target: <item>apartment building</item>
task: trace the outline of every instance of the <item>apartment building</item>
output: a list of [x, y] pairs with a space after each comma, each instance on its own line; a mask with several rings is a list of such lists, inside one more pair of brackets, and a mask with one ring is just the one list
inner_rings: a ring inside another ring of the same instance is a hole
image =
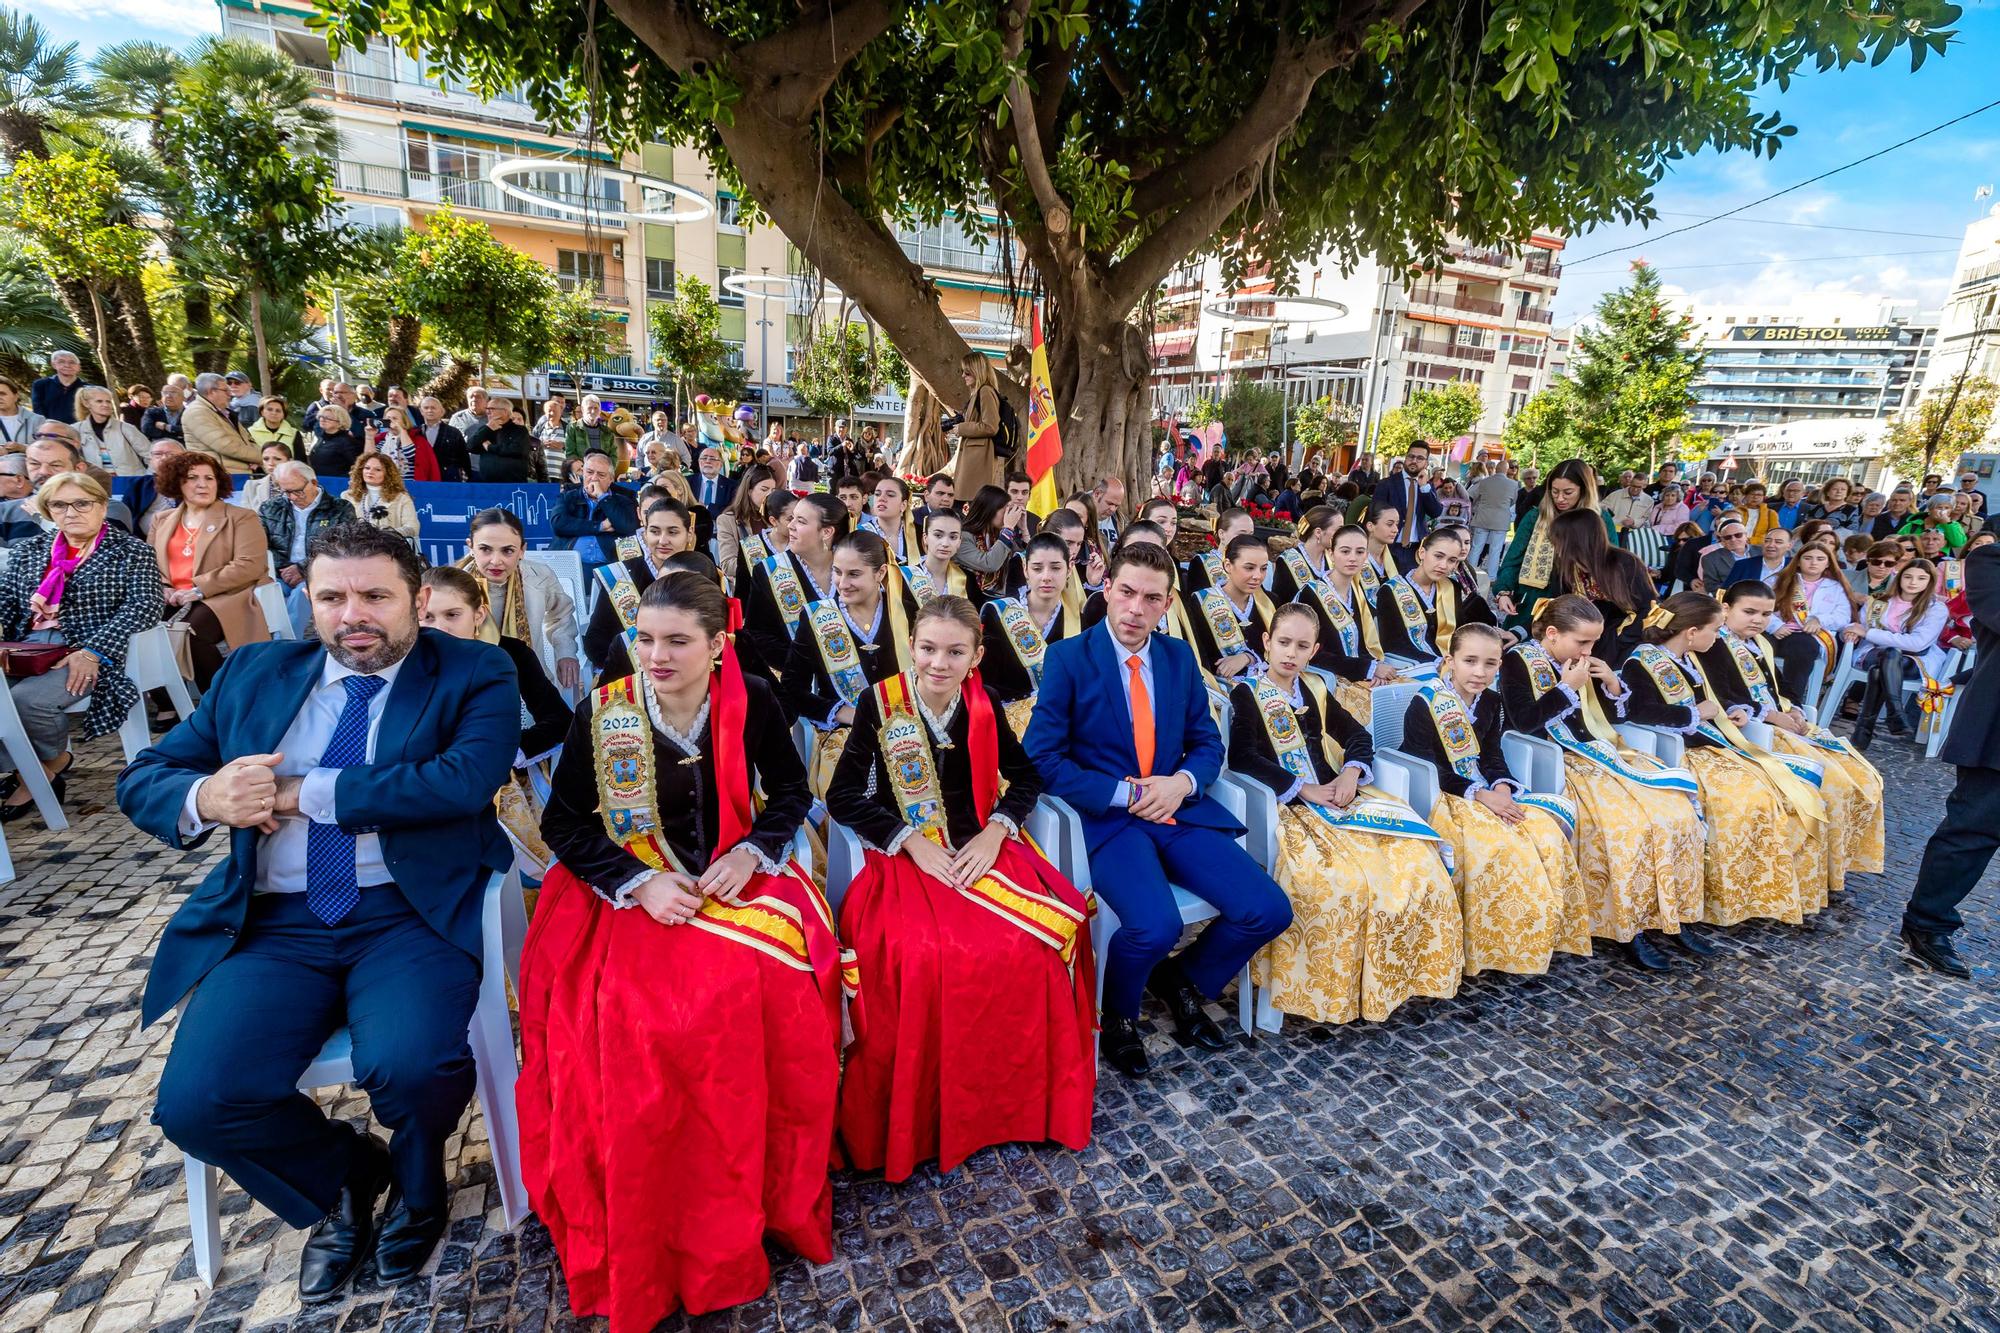
[[1967, 227], [1939, 324], [1935, 346], [1920, 393], [1926, 395], [1947, 390], [1953, 378], [1963, 372], [2000, 381], [2000, 205]]
[[[353, 222], [418, 227], [443, 205], [488, 224], [498, 240], [544, 264], [564, 287], [593, 282], [599, 302], [626, 326], [625, 350], [573, 383], [559, 370], [545, 367], [520, 385], [531, 399], [553, 391], [595, 392], [643, 410], [659, 400], [645, 314], [649, 304], [673, 300], [678, 276], [693, 275], [708, 283], [723, 306], [722, 334], [749, 375], [748, 400], [782, 420], [800, 409], [789, 387], [791, 367], [810, 325], [839, 317], [838, 311], [812, 310], [802, 295], [808, 266], [779, 229], [746, 223], [741, 202], [721, 187], [697, 152], [656, 143], [619, 156], [584, 134], [558, 131], [539, 121], [518, 91], [484, 99], [424, 60], [383, 42], [333, 58], [323, 37], [307, 28], [311, 7], [288, 0], [219, 0], [223, 33], [273, 46], [313, 73], [341, 134], [335, 181]], [[997, 218], [986, 214], [898, 231], [903, 250], [932, 276], [946, 312], [974, 346], [997, 357], [1025, 333], [1024, 308], [1010, 293]], [[487, 175], [495, 162], [518, 158], [548, 159], [549, 169], [515, 178], [521, 189], [562, 203], [609, 211], [589, 218], [505, 195]], [[689, 201], [603, 174], [612, 170], [668, 181], [702, 198], [706, 217], [662, 224], [623, 216], [624, 212], [688, 211]], [[902, 398], [885, 394], [856, 412], [859, 419], [901, 423]], [[730, 290], [728, 279], [749, 274], [747, 290]]]
[[1156, 408], [1180, 412], [1198, 397], [1218, 396], [1237, 378], [1273, 384], [1296, 403], [1329, 396], [1361, 407], [1365, 427], [1418, 392], [1453, 382], [1472, 383], [1486, 408], [1472, 435], [1478, 445], [1495, 452], [1507, 419], [1548, 382], [1556, 347], [1551, 315], [1561, 275], [1562, 236], [1538, 231], [1521, 251], [1453, 243], [1435, 266], [1402, 274], [1369, 260], [1346, 274], [1333, 254], [1294, 267], [1289, 286], [1296, 297], [1279, 296], [1276, 276], [1266, 267], [1251, 268], [1233, 287], [1223, 282], [1221, 261], [1212, 258], [1185, 266], [1171, 275], [1159, 293], [1154, 332]]

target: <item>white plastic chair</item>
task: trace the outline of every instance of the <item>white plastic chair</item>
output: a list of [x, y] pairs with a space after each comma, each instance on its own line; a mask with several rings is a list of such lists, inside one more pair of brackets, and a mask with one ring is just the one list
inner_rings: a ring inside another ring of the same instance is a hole
[[[511, 871], [492, 875], [485, 893], [482, 928], [484, 969], [468, 1036], [476, 1066], [476, 1091], [483, 1113], [507, 1226], [517, 1226], [531, 1211], [520, 1164], [520, 1135], [514, 1094], [519, 1070], [507, 997], [508, 982], [518, 983], [519, 958], [526, 931], [526, 912], [518, 877]], [[212, 1289], [221, 1264], [222, 1248], [218, 1168], [183, 1153], [196, 1273]], [[298, 1081], [301, 1092], [353, 1081], [352, 1038], [344, 1027], [332, 1035]]]
[[1685, 742], [1679, 734], [1631, 723], [1620, 723], [1617, 727], [1620, 738], [1627, 747], [1655, 758], [1670, 767], [1683, 767], [1685, 759]]
[[280, 582], [268, 582], [255, 586], [253, 596], [273, 640], [296, 640], [298, 635], [293, 625], [284, 585]]
[[[1925, 759], [1937, 760], [1966, 688], [1961, 683], [1947, 699], [1941, 712], [1936, 717], [1925, 747]], [[1959, 671], [1969, 671], [1976, 662], [1976, 647], [1965, 651], [1958, 664]], [[1941, 681], [1948, 682], [1959, 672], [1947, 672]]]
[[127, 762], [131, 762], [152, 743], [144, 695], [150, 690], [161, 689], [166, 692], [178, 716], [184, 720], [193, 714], [195, 705], [175, 659], [171, 638], [165, 625], [158, 624], [136, 634], [129, 639], [126, 673], [141, 692], [119, 729], [120, 742]]
[[[1086, 841], [1081, 821], [1074, 809], [1056, 797], [1044, 795], [1030, 823], [1030, 834], [1078, 889], [1091, 894], [1092, 882]], [[1108, 944], [1121, 923], [1109, 903], [1099, 896], [1090, 929], [1097, 970], [1097, 1001], [1101, 1010]], [[1214, 906], [1180, 886], [1170, 885], [1183, 928], [1217, 918], [1221, 914]], [[1239, 784], [1225, 773], [1208, 793], [1248, 828], [1248, 806]], [[1254, 997], [1248, 964], [1238, 976], [1238, 1021], [1244, 1032], [1254, 1040]], [[1247, 835], [1238, 839], [1239, 845], [1249, 848]]]
[[1509, 730], [1502, 735], [1502, 750], [1510, 771], [1532, 794], [1563, 795], [1567, 787], [1561, 747], [1555, 741]]
[[1831, 682], [1822, 699], [1813, 701], [1820, 703], [1822, 714], [1831, 719], [1837, 718], [1846, 693], [1855, 684], [1859, 683], [1860, 675], [1854, 665], [1854, 645], [1842, 640], [1838, 657], [1832, 672]]
[[1393, 772], [1403, 788], [1402, 795], [1421, 817], [1428, 818], [1440, 797], [1441, 789], [1435, 769], [1427, 762], [1416, 759], [1400, 749], [1408, 705], [1420, 687], [1415, 682], [1403, 681], [1375, 687], [1371, 695], [1370, 735], [1375, 747], [1375, 768], [1378, 785], [1383, 784]]
[[[28, 790], [49, 831], [63, 831], [69, 827], [50, 780], [44, 771], [7, 688], [0, 681], [0, 747], [4, 747], [10, 762]], [[71, 708], [87, 707], [86, 699]]]
[[[571, 550], [534, 550], [524, 553], [524, 560], [544, 567], [554, 575], [573, 604], [573, 614], [579, 639], [588, 622], [593, 603], [592, 592], [595, 580], [586, 576], [581, 555]], [[542, 654], [544, 666], [553, 681], [556, 676], [558, 664], [553, 655], [553, 646], [545, 644]], [[571, 697], [573, 692], [565, 690], [565, 697]], [[579, 641], [578, 652], [583, 652]]]

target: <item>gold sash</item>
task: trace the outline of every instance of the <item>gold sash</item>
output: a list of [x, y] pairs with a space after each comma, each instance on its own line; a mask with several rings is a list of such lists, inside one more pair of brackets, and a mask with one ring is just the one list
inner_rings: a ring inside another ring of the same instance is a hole
[[[948, 828], [928, 725], [919, 712], [912, 680], [901, 672], [878, 683], [874, 688], [881, 717], [880, 748], [903, 822], [941, 847], [949, 847]], [[996, 867], [970, 886], [957, 890], [961, 895], [1057, 951], [1065, 966], [1074, 963], [1077, 938], [1087, 923], [1087, 916], [1053, 897], [1016, 883], [1002, 872]]]
[[1312, 567], [1301, 546], [1294, 546], [1281, 553], [1281, 557], [1300, 590], [1321, 583], [1321, 577]]
[[1220, 586], [1224, 579], [1223, 559], [1220, 552], [1213, 550], [1203, 550], [1198, 553], [1198, 559], [1210, 586]]
[[1538, 511], [1536, 520], [1530, 532], [1517, 579], [1517, 585], [1543, 591], [1549, 587], [1553, 576], [1554, 553], [1552, 539], [1547, 529], [1552, 525], [1542, 520], [1547, 516]]
[[[898, 566], [900, 574], [920, 603], [941, 595], [934, 577], [922, 562]], [[965, 572], [954, 562], [947, 568], [946, 591], [951, 595], [966, 596]]]
[[[495, 618], [500, 636], [514, 638], [533, 644], [525, 604], [524, 579], [518, 566], [504, 586], [499, 597], [492, 597], [489, 583], [489, 601], [496, 607]], [[475, 557], [468, 555], [458, 562], [458, 567], [466, 570], [484, 582], [485, 577], [478, 567]]]
[[1039, 690], [1047, 647], [1043, 634], [1036, 624], [1024, 601], [1001, 599], [992, 604], [1006, 634], [1007, 641], [1016, 658], [1029, 676], [1035, 690]]
[[[1448, 655], [1450, 641], [1456, 627], [1457, 597], [1455, 586], [1448, 581], [1435, 586], [1433, 604], [1428, 615], [1412, 580], [1400, 575], [1389, 581], [1387, 585], [1412, 644], [1422, 646], [1428, 633], [1435, 654], [1441, 658]], [[1434, 615], [1436, 623], [1435, 633], [1430, 632], [1430, 618]]]
[[[1221, 658], [1250, 651], [1233, 603], [1221, 586], [1200, 589], [1195, 596], [1205, 621], [1214, 636]], [[1253, 614], [1262, 611], [1268, 624], [1272, 613], [1268, 600], [1260, 594], [1253, 594], [1252, 605]]]
[[640, 595], [627, 566], [621, 561], [597, 567], [596, 575], [605, 592], [606, 598], [612, 606], [622, 628], [629, 631], [635, 627]]
[[788, 634], [795, 634], [799, 620], [807, 607], [807, 599], [789, 553], [778, 553], [765, 562], [764, 567], [778, 607], [785, 621]]
[[739, 567], [747, 567], [762, 563], [772, 556], [767, 539], [760, 535], [744, 535], [739, 540]]
[[1700, 731], [1711, 740], [1721, 740], [1729, 748], [1755, 763], [1776, 788], [1805, 818], [1822, 823], [1826, 820], [1826, 802], [1819, 792], [1788, 765], [1785, 759], [1749, 741], [1724, 709], [1706, 679], [1697, 671], [1690, 670], [1657, 645], [1646, 644], [1636, 649], [1633, 655], [1670, 704], [1692, 704], [1699, 698], [1715, 702], [1719, 711], [1712, 722], [1702, 724]]
[[[860, 662], [857, 643], [839, 603], [831, 599], [810, 603], [805, 610], [829, 681], [844, 705], [851, 707], [857, 704], [868, 687], [867, 675]], [[886, 621], [887, 603], [883, 607]]]
[[618, 537], [615, 542], [615, 557], [619, 562], [643, 558], [644, 552], [641, 540], [637, 535]]

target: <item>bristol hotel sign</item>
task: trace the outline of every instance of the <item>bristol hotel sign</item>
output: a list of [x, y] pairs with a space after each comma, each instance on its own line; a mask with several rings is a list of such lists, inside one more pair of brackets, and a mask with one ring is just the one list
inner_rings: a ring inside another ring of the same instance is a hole
[[1771, 325], [1767, 326], [1735, 326], [1730, 329], [1730, 341], [1774, 343], [1881, 343], [1894, 341], [1896, 330], [1890, 326], [1806, 326]]

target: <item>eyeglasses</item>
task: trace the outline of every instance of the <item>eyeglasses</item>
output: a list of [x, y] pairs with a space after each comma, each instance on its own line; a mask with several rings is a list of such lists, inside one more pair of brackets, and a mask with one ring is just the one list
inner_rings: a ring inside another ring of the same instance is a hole
[[288, 498], [295, 499], [302, 496], [307, 493], [309, 487], [303, 486], [291, 488], [279, 488], [280, 493]]
[[54, 500], [49, 502], [47, 507], [52, 514], [81, 514], [101, 505], [103, 501], [91, 499], [81, 500]]
[[1888, 558], [1882, 559], [1870, 558], [1866, 563], [1869, 568], [1892, 567], [1898, 562], [1893, 558]]

